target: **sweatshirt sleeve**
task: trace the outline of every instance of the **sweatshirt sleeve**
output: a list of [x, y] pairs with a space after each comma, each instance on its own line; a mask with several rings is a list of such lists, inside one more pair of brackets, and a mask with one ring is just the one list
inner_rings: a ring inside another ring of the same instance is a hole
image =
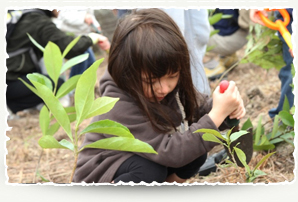
[[189, 163], [204, 154], [210, 151], [217, 143], [202, 140], [202, 133], [194, 133], [194, 131], [204, 128], [218, 130], [213, 122], [206, 113], [197, 123], [194, 123], [190, 126], [188, 131], [184, 132], [185, 133], [176, 132], [172, 134], [160, 134], [156, 136], [156, 140], [147, 142], [157, 151], [158, 155], [154, 154], [138, 153], [137, 154], [155, 162], [165, 166], [174, 167], [181, 167]]
[[[44, 20], [41, 20], [40, 23], [41, 25], [38, 30], [38, 37], [39, 41], [38, 42], [44, 47], [46, 46], [49, 41], [50, 41], [56, 44], [60, 48], [61, 52], [63, 52], [67, 46], [74, 38], [73, 36], [68, 35], [56, 27], [56, 26], [51, 20], [44, 17]], [[84, 53], [88, 48], [92, 46], [92, 41], [90, 37], [86, 36], [81, 36], [81, 37], [77, 43], [70, 51], [66, 56], [66, 60], [76, 56]]]

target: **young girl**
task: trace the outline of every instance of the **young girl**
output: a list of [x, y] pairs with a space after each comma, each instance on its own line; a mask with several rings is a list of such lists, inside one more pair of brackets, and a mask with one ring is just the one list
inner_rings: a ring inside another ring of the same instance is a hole
[[[227, 117], [241, 119], [245, 114], [243, 102], [233, 80], [224, 94], [220, 94], [218, 86], [213, 94], [213, 101], [205, 96], [195, 91], [191, 78], [189, 56], [187, 46], [183, 37], [174, 21], [165, 13], [158, 9], [142, 9], [127, 16], [120, 21], [115, 31], [111, 45], [108, 69], [100, 81], [100, 92], [102, 96], [119, 97], [120, 99], [111, 111], [105, 114], [95, 117], [93, 121], [108, 119], [116, 121], [128, 127], [135, 138], [148, 143], [159, 153], [157, 154], [137, 153], [96, 149], [85, 149], [80, 154], [74, 178], [74, 182], [84, 182], [92, 183], [111, 182], [116, 183], [120, 181], [138, 183], [142, 181], [150, 183], [155, 181], [159, 183], [166, 182], [182, 182], [196, 174], [205, 161], [207, 154], [217, 143], [205, 142], [202, 138], [202, 134], [192, 133], [200, 128], [217, 129], [225, 129], [229, 127], [224, 121]], [[94, 133], [86, 134], [84, 144], [88, 144], [103, 138], [110, 137], [109, 135]]]

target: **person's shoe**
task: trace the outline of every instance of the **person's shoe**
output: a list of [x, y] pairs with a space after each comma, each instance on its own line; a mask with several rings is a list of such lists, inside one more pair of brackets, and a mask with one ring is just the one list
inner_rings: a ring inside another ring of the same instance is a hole
[[225, 56], [220, 56], [220, 63], [223, 63], [221, 64], [227, 68], [227, 69], [236, 64], [239, 60], [238, 55], [237, 57], [236, 53], [231, 54], [233, 55]]
[[[225, 66], [223, 66], [221, 62], [217, 62], [218, 61], [213, 60], [209, 62], [204, 64], [204, 70], [206, 75], [208, 79], [213, 80], [220, 78], [225, 71], [226, 70]], [[215, 61], [218, 64], [212, 67], [212, 65], [209, 65], [213, 63], [213, 65]]]

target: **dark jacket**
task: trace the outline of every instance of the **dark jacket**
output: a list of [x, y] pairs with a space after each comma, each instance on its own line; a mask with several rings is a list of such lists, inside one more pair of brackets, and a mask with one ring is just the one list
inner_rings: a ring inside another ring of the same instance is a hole
[[[43, 11], [45, 15], [41, 13], [37, 12], [33, 12], [25, 14], [16, 25], [15, 29], [10, 37], [7, 42], [7, 53], [8, 53], [27, 47], [32, 47], [38, 60], [43, 56], [43, 53], [32, 43], [27, 35], [28, 32], [41, 46], [45, 47], [50, 40], [57, 45], [58, 45], [62, 52], [66, 47], [74, 38], [65, 34], [65, 33], [58, 29], [51, 19], [51, 12], [47, 11]], [[33, 72], [37, 72], [38, 70], [31, 59], [29, 52], [27, 52], [20, 55], [10, 58], [6, 59], [7, 70], [6, 79], [9, 80], [15, 80], [21, 75], [25, 75]], [[68, 59], [73, 57], [84, 53], [92, 44], [92, 40], [87, 36], [82, 36], [78, 42], [68, 54], [66, 57]]]
[[[102, 96], [119, 97], [120, 99], [111, 111], [105, 114], [93, 118], [93, 122], [105, 119], [109, 119], [120, 123], [129, 128], [135, 138], [148, 143], [159, 153], [157, 154], [136, 153], [140, 156], [167, 167], [181, 167], [191, 162], [197, 158], [211, 150], [217, 143], [207, 142], [203, 141], [202, 134], [193, 134], [197, 129], [206, 128], [218, 130], [214, 123], [207, 114], [211, 110], [212, 100], [206, 100], [205, 105], [200, 108], [199, 114], [204, 114], [197, 122], [190, 125], [189, 130], [183, 133], [177, 132], [166, 134], [159, 133], [154, 130], [149, 120], [139, 108], [131, 97], [126, 93], [119, 89], [107, 71], [106, 71], [100, 82], [100, 91]], [[84, 149], [79, 155], [76, 171], [74, 177], [74, 182], [80, 182], [84, 181], [88, 183], [110, 183], [113, 179], [114, 174], [122, 163], [131, 156], [135, 154], [131, 152], [116, 151], [99, 149]], [[168, 104], [162, 104], [169, 114], [174, 114], [178, 112], [181, 114], [173, 93], [169, 93]], [[90, 133], [85, 135], [84, 145], [89, 144], [103, 138], [111, 137], [107, 135], [95, 133]], [[182, 121], [182, 115], [174, 118], [173, 122], [179, 126]]]

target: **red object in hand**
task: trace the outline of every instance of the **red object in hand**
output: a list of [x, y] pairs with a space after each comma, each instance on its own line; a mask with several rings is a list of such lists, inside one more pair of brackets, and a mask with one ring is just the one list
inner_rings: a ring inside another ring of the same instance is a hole
[[226, 89], [227, 89], [229, 85], [229, 81], [225, 80], [224, 80], [222, 81], [221, 81], [219, 85], [220, 85], [220, 93], [224, 93]]

